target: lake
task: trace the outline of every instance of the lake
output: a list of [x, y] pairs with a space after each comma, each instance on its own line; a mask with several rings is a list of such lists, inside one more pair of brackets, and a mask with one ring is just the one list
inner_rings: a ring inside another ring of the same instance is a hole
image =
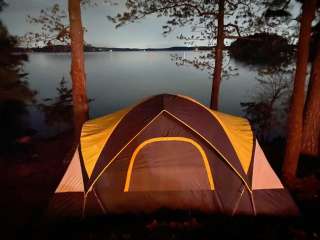
[[[210, 104], [211, 84], [211, 78], [207, 70], [199, 70], [190, 65], [177, 66], [171, 58], [171, 54], [177, 54], [188, 59], [197, 56], [200, 52], [144, 52], [101, 52], [85, 53], [88, 97], [94, 100], [90, 104], [90, 118], [101, 116], [136, 103], [145, 97], [162, 93], [169, 93], [187, 95], [192, 97], [206, 105]], [[241, 64], [232, 59], [228, 59], [228, 67], [237, 68], [232, 76], [223, 78], [220, 89], [219, 110], [226, 113], [243, 116], [247, 113], [239, 103], [244, 102], [252, 102], [266, 95], [266, 102], [272, 92], [274, 77], [269, 75], [263, 77], [267, 81], [271, 81], [271, 86], [261, 84], [257, 79], [262, 77], [259, 72], [260, 68]], [[70, 53], [30, 53], [29, 60], [23, 68], [28, 75], [29, 88], [37, 91], [37, 102], [41, 103], [46, 98], [53, 98], [57, 96], [57, 88], [63, 77], [70, 87]], [[44, 115], [37, 107], [29, 106], [29, 119], [31, 127], [38, 131], [38, 135], [44, 136], [53, 135], [57, 131], [52, 127], [48, 126], [44, 120]]]

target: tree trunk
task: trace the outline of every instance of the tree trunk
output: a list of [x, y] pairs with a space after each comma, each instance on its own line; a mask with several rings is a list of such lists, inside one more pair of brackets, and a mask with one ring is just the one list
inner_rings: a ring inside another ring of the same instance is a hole
[[287, 140], [282, 171], [283, 177], [287, 184], [291, 184], [295, 178], [297, 169], [301, 146], [302, 135], [304, 102], [305, 96], [305, 82], [307, 70], [311, 29], [311, 24], [314, 17], [317, 0], [307, 0], [309, 1], [304, 1], [302, 13], [299, 37], [296, 68], [293, 91], [288, 119]]
[[319, 150], [320, 128], [320, 44], [319, 40], [318, 40], [315, 58], [312, 65], [312, 69], [310, 77], [310, 81], [308, 89], [308, 93], [306, 103], [304, 121], [302, 141], [302, 146], [301, 153], [308, 155], [315, 156], [319, 155]]
[[81, 130], [83, 124], [88, 118], [88, 101], [86, 93], [86, 81], [84, 61], [83, 40], [83, 29], [81, 19], [81, 13], [80, 0], [68, 0], [68, 4], [70, 27], [71, 49], [71, 70], [72, 84], [73, 106], [73, 114], [75, 137], [77, 141], [80, 136]]
[[211, 101], [210, 105], [211, 109], [218, 110], [219, 94], [221, 80], [222, 68], [223, 57], [224, 39], [224, 10], [225, 0], [219, 0], [218, 24], [218, 28], [217, 43], [214, 51], [215, 63], [213, 77], [212, 84]]

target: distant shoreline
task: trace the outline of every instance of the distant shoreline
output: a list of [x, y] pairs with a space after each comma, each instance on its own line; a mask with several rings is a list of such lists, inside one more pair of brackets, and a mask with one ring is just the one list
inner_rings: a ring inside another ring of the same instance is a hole
[[[84, 48], [84, 52], [128, 52], [130, 51], [135, 52], [166, 51], [212, 51], [214, 47], [215, 46], [208, 46], [188, 47], [183, 46], [179, 47], [159, 48], [147, 48], [143, 49], [139, 48], [113, 48], [103, 47], [85, 46]], [[44, 52], [48, 53], [52, 52], [53, 53], [70, 52], [70, 47], [65, 45], [56, 45], [54, 46], [49, 46], [38, 48], [16, 48], [16, 52], [26, 52], [24, 53], [33, 52]]]

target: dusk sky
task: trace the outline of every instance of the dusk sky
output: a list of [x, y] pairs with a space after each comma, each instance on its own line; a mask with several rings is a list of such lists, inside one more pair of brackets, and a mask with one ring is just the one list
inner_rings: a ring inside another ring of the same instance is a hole
[[[97, 7], [87, 7], [82, 10], [82, 16], [83, 24], [88, 31], [85, 34], [85, 40], [86, 42], [96, 46], [119, 47], [136, 47], [141, 48], [156, 47], [183, 46], [183, 41], [177, 39], [177, 35], [183, 32], [189, 32], [188, 27], [172, 33], [167, 37], [163, 37], [162, 32], [162, 26], [166, 20], [165, 18], [159, 18], [152, 16], [147, 17], [147, 19], [115, 29], [115, 25], [108, 20], [106, 16], [109, 15], [113, 16], [121, 10], [121, 6], [111, 6], [103, 3], [103, 0], [94, 0], [100, 5]], [[26, 15], [38, 16], [41, 10], [51, 6], [56, 3], [60, 4], [61, 7], [67, 10], [66, 6], [67, 0], [8, 0], [6, 1], [9, 5], [1, 14], [1, 18], [4, 23], [12, 34], [20, 36], [24, 35], [26, 32], [31, 31], [36, 32], [40, 30], [39, 26], [33, 26], [26, 22]]]
[[[182, 34], [190, 35], [190, 27], [180, 28], [165, 37], [162, 34], [162, 27], [168, 19], [164, 17], [158, 18], [152, 15], [134, 23], [128, 24], [115, 30], [115, 24], [108, 20], [107, 16], [114, 16], [118, 13], [122, 13], [125, 9], [124, 5], [125, 0], [112, 0], [119, 4], [116, 6], [104, 3], [105, 0], [90, 0], [99, 5], [95, 7], [86, 7], [82, 9], [82, 17], [83, 25], [87, 30], [85, 37], [86, 42], [95, 46], [116, 47], [147, 48], [154, 47], [159, 48], [163, 47], [180, 46], [184, 45], [183, 41], [177, 39], [178, 35]], [[40, 13], [41, 9], [45, 9], [52, 6], [57, 3], [67, 12], [67, 0], [5, 0], [10, 5], [1, 13], [0, 17], [9, 30], [12, 35], [22, 36], [27, 32], [40, 32], [40, 26], [32, 25], [25, 20], [28, 15], [37, 17]], [[299, 14], [300, 4], [294, 1], [290, 6], [293, 17]], [[278, 27], [278, 31], [286, 31], [289, 27], [285, 24]], [[198, 42], [197, 45], [207, 45], [207, 42]], [[226, 44], [231, 43], [227, 39]], [[274, 27], [273, 31], [277, 31]]]

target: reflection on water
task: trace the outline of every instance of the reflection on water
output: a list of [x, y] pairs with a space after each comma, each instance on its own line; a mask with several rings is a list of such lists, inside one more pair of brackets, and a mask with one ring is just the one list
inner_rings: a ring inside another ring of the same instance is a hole
[[[90, 117], [94, 118], [109, 113], [136, 103], [145, 97], [161, 93], [170, 93], [188, 95], [209, 106], [211, 90], [211, 81], [207, 71], [200, 71], [188, 65], [178, 67], [171, 60], [171, 54], [178, 54], [185, 58], [191, 58], [200, 53], [198, 52], [107, 52], [105, 53], [85, 53], [86, 64], [88, 96], [95, 100], [90, 105]], [[61, 78], [65, 76], [64, 88], [70, 88], [70, 78], [69, 74], [70, 64], [70, 55], [66, 53], [34, 53], [29, 56], [30, 60], [24, 68], [29, 74], [29, 83], [31, 88], [38, 90], [37, 100], [49, 108], [49, 104], [56, 104], [60, 93], [56, 94], [60, 84]], [[223, 79], [220, 90], [219, 109], [224, 112], [237, 115], [250, 117], [261, 108], [258, 107], [248, 109], [239, 103], [261, 102], [265, 100], [258, 101], [252, 96], [257, 93], [260, 97], [265, 94], [258, 88], [265, 88], [269, 85], [256, 80], [265, 77], [259, 74], [260, 67], [250, 67], [238, 63], [231, 59], [229, 65], [232, 69], [236, 69], [236, 74]], [[30, 120], [33, 126], [38, 129], [40, 135], [53, 135], [57, 126], [47, 121], [54, 118], [47, 114], [41, 113], [38, 108], [31, 108]], [[277, 77], [267, 75], [266, 83], [273, 78], [273, 82], [277, 83]], [[67, 122], [70, 115], [57, 121]], [[44, 102], [46, 98], [56, 99], [52, 101]]]
[[[178, 67], [181, 66], [191, 66], [196, 69], [199, 70], [203, 71], [207, 71], [209, 79], [213, 79], [214, 67], [214, 55], [212, 51], [200, 51], [195, 54], [189, 54], [189, 56], [186, 55], [186, 52], [183, 52], [183, 54], [179, 53], [175, 53], [171, 54], [171, 59]], [[225, 51], [224, 53], [223, 51], [223, 58], [222, 79], [226, 79], [237, 76], [238, 74], [238, 69], [234, 64], [230, 64], [231, 62], [231, 56], [229, 51]]]

